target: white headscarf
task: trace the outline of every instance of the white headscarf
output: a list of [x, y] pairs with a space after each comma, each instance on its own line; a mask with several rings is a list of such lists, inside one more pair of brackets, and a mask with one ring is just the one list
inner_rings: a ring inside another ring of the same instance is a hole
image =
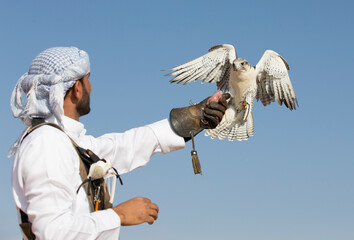
[[[32, 118], [47, 118], [54, 115], [60, 125], [62, 125], [62, 116], [64, 115], [63, 104], [65, 94], [67, 90], [73, 86], [76, 81], [82, 78], [90, 72], [90, 66], [89, 57], [86, 52], [75, 47], [53, 47], [45, 50], [35, 57], [30, 66], [29, 71], [21, 76], [16, 85], [12, 93], [10, 104], [12, 109], [13, 116], [21, 119], [26, 126], [30, 126]], [[22, 97], [23, 93], [27, 96], [27, 100], [24, 106]], [[13, 148], [17, 148], [18, 142], [16, 142], [9, 154], [13, 154]]]

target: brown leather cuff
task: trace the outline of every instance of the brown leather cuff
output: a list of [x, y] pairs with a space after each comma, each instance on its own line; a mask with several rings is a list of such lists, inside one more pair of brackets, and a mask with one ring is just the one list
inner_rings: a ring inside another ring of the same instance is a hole
[[171, 110], [169, 119], [171, 124], [172, 129], [173, 129], [176, 134], [182, 137], [189, 138], [191, 137], [191, 132], [195, 135], [202, 131], [203, 129], [201, 126], [201, 122], [202, 110], [201, 110], [196, 106], [198, 105], [193, 105], [193, 106], [181, 108], [175, 108]]

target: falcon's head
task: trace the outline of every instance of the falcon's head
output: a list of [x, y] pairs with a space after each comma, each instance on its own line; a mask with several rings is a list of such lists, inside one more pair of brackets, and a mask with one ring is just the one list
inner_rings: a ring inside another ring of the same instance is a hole
[[247, 71], [251, 68], [253, 67], [247, 62], [248, 61], [242, 58], [238, 58], [234, 60], [233, 65], [235, 71]]

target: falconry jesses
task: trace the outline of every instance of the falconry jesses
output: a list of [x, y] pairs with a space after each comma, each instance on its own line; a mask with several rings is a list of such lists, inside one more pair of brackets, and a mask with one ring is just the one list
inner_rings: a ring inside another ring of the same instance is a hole
[[216, 128], [207, 130], [205, 134], [209, 135], [213, 138], [225, 139], [226, 137], [231, 141], [236, 139], [240, 141], [245, 140], [254, 135], [254, 126], [252, 112], [253, 103], [255, 98], [261, 101], [265, 107], [276, 100], [281, 106], [284, 102], [284, 105], [291, 110], [296, 109], [295, 103], [298, 105], [297, 99], [291, 82], [288, 74], [289, 66], [287, 62], [277, 53], [271, 50], [266, 50], [256, 66], [252, 66], [244, 59], [238, 58], [234, 46], [227, 44], [213, 46], [208, 53], [191, 61], [170, 69], [172, 72], [165, 76], [176, 76], [169, 82], [174, 83], [174, 82], [186, 84], [192, 81], [202, 80], [202, 83], [209, 82], [217, 82], [217, 88], [225, 92], [229, 92], [232, 97], [229, 102], [229, 105], [221, 122]]

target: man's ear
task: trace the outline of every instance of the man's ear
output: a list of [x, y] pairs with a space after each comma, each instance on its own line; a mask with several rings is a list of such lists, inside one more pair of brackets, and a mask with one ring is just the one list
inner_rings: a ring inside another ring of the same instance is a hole
[[82, 83], [80, 81], [76, 81], [73, 86], [69, 89], [68, 89], [64, 98], [65, 99], [67, 99], [74, 103], [78, 101], [81, 97], [82, 93]]
[[76, 81], [72, 88], [72, 96], [73, 94], [72, 98], [73, 97], [77, 100], [81, 99], [82, 95], [82, 91], [83, 85], [81, 82], [82, 81]]

